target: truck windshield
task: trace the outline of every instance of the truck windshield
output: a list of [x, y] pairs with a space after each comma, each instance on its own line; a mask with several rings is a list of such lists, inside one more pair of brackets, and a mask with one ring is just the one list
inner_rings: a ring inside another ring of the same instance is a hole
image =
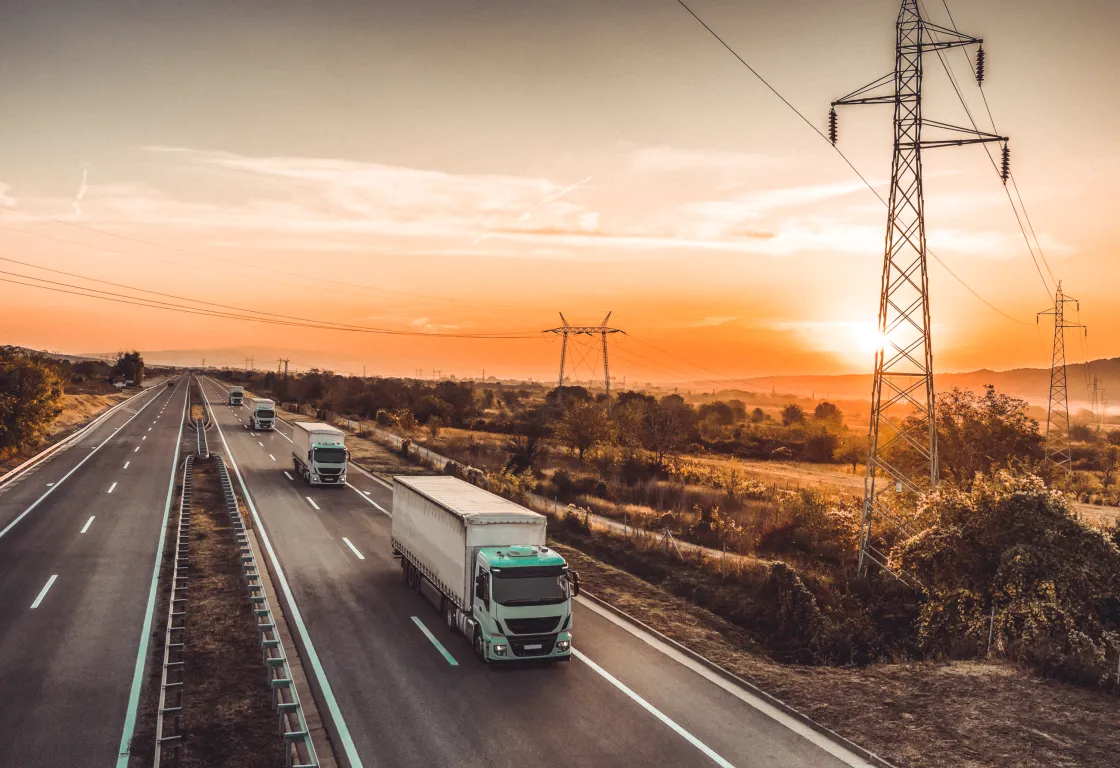
[[314, 452], [315, 461], [319, 463], [340, 464], [346, 462], [346, 452], [344, 448], [317, 448]]
[[494, 600], [499, 604], [506, 606], [525, 605], [544, 605], [562, 603], [568, 601], [569, 591], [567, 572], [557, 567], [554, 574], [542, 575], [540, 568], [534, 568], [532, 575], [516, 574], [517, 568], [503, 569], [502, 573], [494, 573], [492, 592]]
[[274, 418], [274, 411], [270, 409], [258, 409], [255, 414], [258, 419], [264, 418], [269, 419]]

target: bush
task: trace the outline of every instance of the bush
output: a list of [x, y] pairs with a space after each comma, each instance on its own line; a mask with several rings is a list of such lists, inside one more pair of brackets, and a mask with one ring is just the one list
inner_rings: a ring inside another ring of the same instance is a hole
[[994, 627], [995, 645], [1012, 658], [1068, 682], [1114, 684], [1115, 659], [1120, 647], [1120, 599], [1116, 586], [1120, 576], [1120, 550], [1109, 536], [1080, 522], [1073, 515], [1064, 496], [1047, 488], [1039, 477], [1001, 472], [996, 477], [979, 481], [969, 492], [950, 487], [929, 496], [922, 511], [933, 520], [932, 526], [895, 549], [891, 558], [925, 585], [927, 593], [919, 621], [919, 640], [924, 651], [935, 656], [971, 656], [986, 647], [989, 627]]

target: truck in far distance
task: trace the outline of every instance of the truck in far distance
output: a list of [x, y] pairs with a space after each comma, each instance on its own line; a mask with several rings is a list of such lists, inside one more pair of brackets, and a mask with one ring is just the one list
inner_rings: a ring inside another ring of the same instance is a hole
[[242, 404], [244, 396], [244, 387], [235, 385], [230, 387], [228, 395], [228, 404], [231, 406], [239, 406]]
[[251, 429], [266, 431], [274, 429], [275, 413], [275, 405], [272, 400], [264, 398], [250, 398], [248, 405], [249, 413], [249, 418], [247, 426]]
[[405, 583], [437, 604], [448, 627], [470, 638], [476, 654], [483, 662], [526, 660], [568, 661], [571, 657], [572, 598], [579, 594], [579, 577], [559, 554], [546, 545], [546, 517], [459, 479], [447, 476], [394, 476], [391, 544], [394, 556], [400, 555]]
[[311, 422], [294, 422], [293, 427], [292, 452], [293, 468], [309, 485], [345, 485], [347, 464], [349, 453], [345, 446], [345, 432], [328, 424]]

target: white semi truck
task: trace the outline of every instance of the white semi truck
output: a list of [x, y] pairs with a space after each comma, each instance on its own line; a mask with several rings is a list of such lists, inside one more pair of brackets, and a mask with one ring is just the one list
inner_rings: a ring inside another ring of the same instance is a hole
[[239, 406], [242, 404], [244, 397], [244, 387], [235, 385], [234, 385], [229, 388], [228, 397], [228, 405], [233, 406]]
[[345, 485], [347, 464], [349, 453], [345, 446], [345, 432], [325, 423], [303, 422], [294, 422], [293, 427], [292, 454], [293, 468], [309, 485]]
[[437, 602], [448, 627], [470, 637], [476, 654], [483, 662], [537, 659], [568, 661], [571, 655], [572, 599], [579, 591], [579, 574], [570, 570], [563, 557], [546, 546], [546, 517], [451, 476], [398, 476], [393, 478], [392, 548], [394, 556], [400, 556], [406, 584]]
[[274, 428], [275, 416], [275, 405], [272, 400], [264, 398], [250, 398], [248, 403], [249, 415], [248, 428], [264, 431], [272, 430]]

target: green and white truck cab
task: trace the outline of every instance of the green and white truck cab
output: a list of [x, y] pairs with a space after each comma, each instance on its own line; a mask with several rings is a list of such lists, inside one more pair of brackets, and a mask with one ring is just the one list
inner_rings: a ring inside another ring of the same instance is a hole
[[483, 663], [525, 660], [569, 661], [572, 645], [572, 600], [579, 592], [579, 575], [570, 569], [562, 556], [546, 547], [546, 517], [452, 476], [397, 476], [393, 478], [392, 548], [394, 556], [400, 556], [405, 583], [437, 604], [448, 627], [466, 636]]
[[345, 432], [326, 423], [293, 422], [292, 450], [293, 468], [309, 485], [331, 485], [344, 486], [346, 482], [346, 474], [349, 452], [345, 445]]
[[563, 557], [545, 547], [517, 545], [506, 547], [485, 547], [480, 549], [475, 562], [475, 588], [472, 617], [480, 632], [474, 638], [477, 653], [489, 660], [504, 660], [535, 657], [569, 660], [571, 645], [571, 598], [578, 587], [578, 574], [571, 573]]

